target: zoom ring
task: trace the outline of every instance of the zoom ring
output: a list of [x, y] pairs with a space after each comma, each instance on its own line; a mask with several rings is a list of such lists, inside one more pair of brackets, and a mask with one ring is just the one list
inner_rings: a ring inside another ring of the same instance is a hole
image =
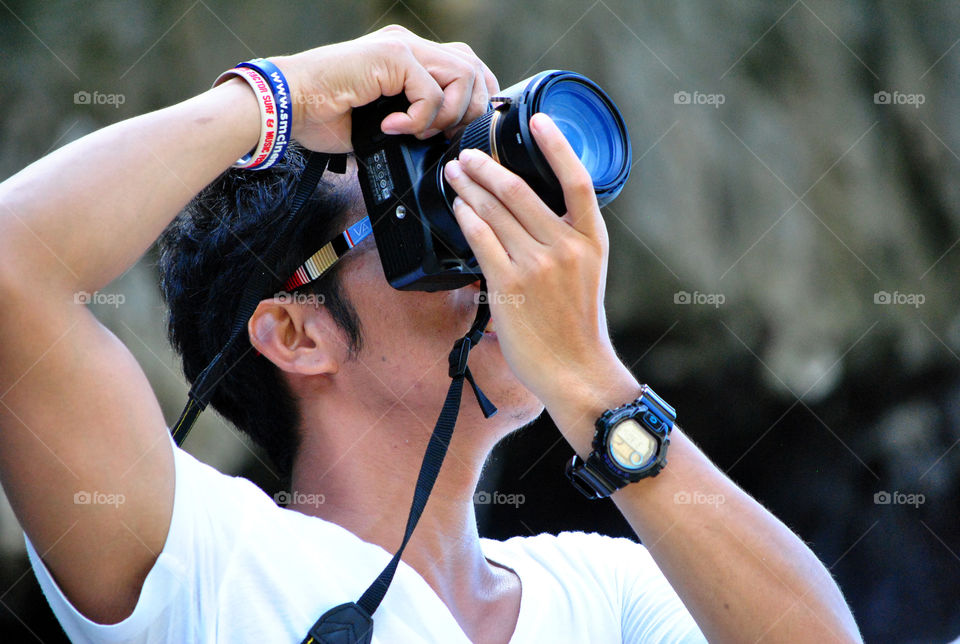
[[495, 110], [489, 110], [469, 124], [465, 129], [461, 138], [459, 148], [461, 150], [473, 148], [478, 149], [489, 155], [491, 154], [491, 149], [490, 144], [491, 138], [490, 127], [492, 119], [496, 113]]

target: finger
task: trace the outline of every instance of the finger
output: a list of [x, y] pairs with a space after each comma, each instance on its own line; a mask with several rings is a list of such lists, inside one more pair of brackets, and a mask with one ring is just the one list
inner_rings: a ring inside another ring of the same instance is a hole
[[485, 81], [489, 96], [496, 96], [500, 91], [500, 86], [497, 78], [485, 63], [483, 65]]
[[477, 67], [478, 60], [471, 60], [459, 49], [415, 37], [410, 43], [411, 51], [433, 77], [444, 93], [441, 107], [430, 127], [432, 131], [446, 130], [454, 127], [462, 121], [474, 98], [475, 78], [478, 72]]
[[511, 267], [511, 259], [498, 237], [488, 223], [483, 220], [463, 199], [458, 197], [454, 199], [453, 208], [454, 216], [470, 247], [476, 257], [482, 271], [488, 279], [499, 281]]
[[565, 223], [547, 206], [524, 180], [479, 150], [469, 149], [461, 151], [459, 157], [468, 176], [494, 195], [506, 206], [526, 232], [539, 242], [550, 246], [562, 234], [569, 233], [569, 226]]
[[417, 57], [434, 76], [439, 84], [444, 90], [444, 105], [432, 128], [437, 130], [442, 129], [451, 137], [460, 125], [470, 122], [485, 112], [489, 103], [490, 87], [499, 88], [495, 77], [468, 45], [459, 42], [439, 44], [413, 36], [410, 40], [411, 49]]
[[[397, 74], [402, 80], [402, 89], [410, 104], [406, 112], [396, 112], [387, 116], [381, 124], [383, 131], [388, 134], [421, 134], [433, 123], [444, 99], [444, 93], [437, 81], [420, 63], [407, 48], [401, 52], [401, 59], [393, 58], [393, 64], [399, 66]], [[397, 88], [381, 86], [381, 90], [384, 95], [393, 95], [397, 93]]]
[[436, 78], [443, 91], [443, 104], [430, 128], [440, 131], [454, 127], [462, 121], [473, 99], [473, 90], [475, 83], [476, 70], [460, 58], [451, 56], [456, 61], [443, 69], [435, 71], [431, 70], [432, 75]]
[[464, 171], [459, 161], [451, 161], [444, 167], [447, 179], [458, 194], [493, 230], [503, 247], [515, 260], [532, 250], [531, 245], [540, 243], [525, 230], [510, 211], [490, 192], [470, 178]]
[[490, 96], [487, 89], [486, 83], [481, 66], [479, 66], [475, 68], [474, 83], [471, 97], [462, 120], [463, 123], [469, 123], [481, 116], [488, 110]]
[[593, 184], [592, 178], [555, 123], [545, 114], [537, 113], [530, 120], [530, 128], [538, 145], [560, 182], [567, 210], [567, 218], [574, 228], [586, 234], [594, 235], [602, 224]]
[[469, 62], [475, 65], [478, 77], [475, 86], [470, 108], [464, 118], [467, 123], [481, 115], [486, 111], [489, 98], [499, 92], [499, 83], [496, 77], [486, 64], [477, 56], [470, 46], [462, 42], [451, 42], [446, 45], [459, 52]]
[[474, 85], [471, 96], [466, 109], [459, 122], [444, 130], [446, 136], [450, 141], [464, 128], [479, 117], [486, 113], [490, 104], [485, 79], [479, 67], [474, 79]]
[[470, 46], [462, 42], [452, 42], [447, 44], [457, 49], [470, 59], [478, 61], [481, 67], [487, 92], [490, 97], [496, 94], [500, 91], [499, 83], [496, 77], [486, 64], [480, 59]]

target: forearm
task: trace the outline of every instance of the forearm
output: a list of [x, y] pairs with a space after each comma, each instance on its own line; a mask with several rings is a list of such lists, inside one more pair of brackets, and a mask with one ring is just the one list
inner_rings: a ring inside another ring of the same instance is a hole
[[[661, 474], [624, 487], [611, 498], [645, 544], [710, 641], [756, 641], [761, 639], [796, 642], [859, 641], [858, 629], [840, 591], [821, 562], [792, 531], [730, 481], [678, 428], [671, 435], [667, 466]], [[590, 454], [594, 420], [606, 409], [624, 404], [638, 395], [639, 385], [622, 366], [607, 376], [601, 388], [590, 386], [569, 397], [567, 403], [547, 407], [566, 437], [583, 458]]]
[[[568, 441], [583, 459], [590, 455], [595, 421], [604, 410], [628, 403], [640, 394], [640, 385], [618, 359], [609, 340], [603, 306], [609, 244], [591, 176], [559, 128], [547, 115], [535, 115], [529, 120], [530, 132], [561, 184], [567, 213], [559, 219], [524, 181], [483, 153], [462, 154], [446, 166], [445, 176], [460, 197], [454, 204], [454, 214], [484, 273], [489, 291], [518, 295], [516, 305], [490, 298], [490, 310], [496, 322], [499, 348], [516, 378], [541, 400]], [[632, 484], [614, 495], [615, 502], [651, 552], [708, 637], [716, 641], [754, 641], [765, 636], [787, 641], [857, 640], [857, 629], [840, 593], [822, 565], [795, 535], [734, 485], [677, 430], [665, 473]], [[676, 494], [683, 491], [717, 495], [726, 501], [713, 509], [673, 502]]]
[[46, 156], [0, 184], [0, 251], [4, 258], [3, 276], [5, 283], [29, 287], [35, 284], [47, 291], [97, 290], [121, 274], [145, 252], [182, 207], [198, 192], [256, 144], [260, 130], [256, 98], [243, 81], [235, 79], [179, 104], [103, 128]]

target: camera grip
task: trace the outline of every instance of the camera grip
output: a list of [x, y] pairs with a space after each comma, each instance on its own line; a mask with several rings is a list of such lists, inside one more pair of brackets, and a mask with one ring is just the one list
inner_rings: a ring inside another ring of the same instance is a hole
[[352, 125], [352, 132], [351, 137], [354, 150], [358, 152], [367, 149], [373, 144], [381, 142], [386, 135], [381, 131], [381, 124], [384, 118], [394, 112], [406, 112], [411, 104], [404, 94], [400, 93], [394, 96], [383, 96], [365, 105], [353, 108], [351, 117]]

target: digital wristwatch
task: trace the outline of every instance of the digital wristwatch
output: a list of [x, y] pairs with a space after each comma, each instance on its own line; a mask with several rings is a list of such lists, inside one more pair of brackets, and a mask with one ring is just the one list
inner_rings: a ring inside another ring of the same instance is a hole
[[593, 450], [585, 462], [576, 454], [566, 466], [566, 474], [574, 486], [589, 499], [605, 498], [624, 486], [648, 477], [656, 476], [667, 463], [666, 457], [670, 434], [676, 419], [675, 410], [646, 385], [642, 385], [640, 396], [630, 403], [604, 412], [595, 423], [596, 429], [592, 445]]

